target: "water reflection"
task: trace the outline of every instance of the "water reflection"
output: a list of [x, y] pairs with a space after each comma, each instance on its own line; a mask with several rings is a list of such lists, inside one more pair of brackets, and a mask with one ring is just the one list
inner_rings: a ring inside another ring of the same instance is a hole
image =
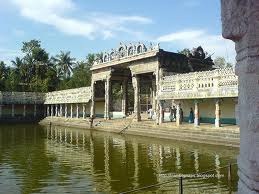
[[[5, 126], [0, 128], [0, 187], [5, 189], [0, 191], [4, 193], [17, 192], [25, 193], [38, 192], [45, 192], [58, 193], [69, 192], [76, 193], [89, 191], [90, 192], [119, 192], [161, 182], [172, 179], [174, 173], [180, 173], [187, 174], [203, 172], [211, 169], [215, 169], [216, 178], [204, 179], [200, 178], [184, 180], [184, 190], [192, 192], [219, 193], [228, 193], [227, 170], [219, 167], [226, 165], [231, 161], [235, 161], [237, 150], [232, 148], [221, 147], [162, 140], [132, 136], [124, 136], [61, 127], [43, 128], [38, 126], [26, 125], [18, 126]], [[151, 189], [153, 191], [173, 192], [178, 192], [178, 180], [171, 183]], [[236, 190], [237, 175], [233, 177], [232, 189]]]

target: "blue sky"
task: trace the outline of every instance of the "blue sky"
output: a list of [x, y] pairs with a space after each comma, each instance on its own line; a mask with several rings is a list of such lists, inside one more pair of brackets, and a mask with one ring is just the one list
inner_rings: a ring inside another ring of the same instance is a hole
[[214, 56], [222, 56], [234, 64], [235, 58], [234, 44], [228, 40], [224, 40], [221, 36], [220, 0], [163, 0], [159, 1], [141, 0], [120, 1], [116, 0], [111, 0], [107, 1], [101, 0], [11, 0], [0, 0], [0, 22], [1, 26], [0, 35], [0, 59], [8, 63], [16, 56], [21, 56], [21, 50], [22, 42], [37, 39], [41, 40], [42, 46], [52, 55], [56, 55], [60, 50], [71, 51], [72, 56], [80, 60], [84, 59], [87, 54], [97, 52], [105, 51], [117, 47], [120, 42], [138, 42], [138, 41], [159, 43], [162, 49], [175, 52], [184, 48], [192, 48], [201, 45]]

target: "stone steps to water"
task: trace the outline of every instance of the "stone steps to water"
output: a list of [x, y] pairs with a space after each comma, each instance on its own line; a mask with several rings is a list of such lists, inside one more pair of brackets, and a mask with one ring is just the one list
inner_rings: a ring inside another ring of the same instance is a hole
[[[132, 127], [125, 130], [125, 132], [136, 132], [136, 133], [140, 132], [151, 133], [157, 134], [174, 135], [178, 135], [180, 134], [181, 136], [193, 138], [191, 137], [205, 137], [207, 139], [212, 139], [219, 138], [217, 135], [218, 134], [209, 134], [211, 135], [205, 134], [195, 134], [195, 132], [187, 133], [183, 133], [178, 131], [172, 130], [171, 131], [167, 130], [163, 130], [159, 129], [160, 130], [148, 129], [141, 129]], [[235, 137], [227, 136], [223, 136], [219, 139], [227, 139], [229, 141], [239, 141], [239, 138]], [[110, 129], [113, 129], [109, 127], [107, 127]]]
[[[239, 147], [239, 134], [235, 131], [230, 131], [217, 129], [213, 129], [210, 132], [209, 129], [191, 129], [177, 128], [174, 126], [166, 125], [157, 126], [151, 122], [131, 122], [131, 120], [125, 119], [121, 119], [119, 120], [95, 120], [94, 124], [95, 128], [94, 130], [110, 132], [114, 133], [118, 133], [122, 131], [127, 125], [128, 127], [123, 132], [123, 134], [138, 135], [142, 136], [155, 137], [166, 139], [177, 139], [175, 140], [194, 142], [201, 143], [222, 145], [235, 147]], [[46, 124], [51, 122], [55, 125], [62, 125], [70, 127], [86, 128], [90, 125], [87, 120], [78, 119], [74, 119], [52, 118], [48, 118], [43, 121]]]
[[[222, 138], [230, 138], [239, 139], [239, 135], [238, 133], [226, 132], [222, 133], [219, 131], [220, 132], [211, 131], [213, 132], [206, 131], [185, 129], [169, 128], [170, 127], [164, 128], [162, 125], [162, 127], [158, 129], [154, 127], [146, 126], [148, 125], [136, 124], [131, 124], [129, 128], [135, 129], [133, 128], [149, 131], [153, 130], [155, 132], [164, 132], [168, 133], [177, 132], [182, 134], [197, 135], [204, 135], [216, 137], [215, 136]], [[107, 125], [106, 126], [106, 122], [105, 125], [102, 125], [106, 128], [110, 128], [110, 127], [114, 128], [114, 122], [113, 124], [111, 123]], [[119, 124], [117, 125], [116, 123], [116, 128], [119, 128], [123, 129], [126, 125]]]
[[197, 136], [188, 136], [177, 133], [171, 134], [173, 133], [167, 134], [169, 133], [163, 133], [159, 132], [159, 134], [156, 132], [139, 131], [135, 130], [127, 130], [129, 131], [125, 132], [126, 134], [139, 135], [146, 136], [163, 138], [168, 139], [174, 139], [182, 141], [189, 141], [199, 143], [205, 143], [223, 145], [237, 147], [239, 147], [239, 140], [235, 139], [226, 139], [212, 138], [208, 138], [208, 136], [201, 136], [203, 135]]
[[[190, 130], [183, 132], [179, 130], [171, 129], [173, 130], [163, 129], [156, 129], [148, 128], [150, 129], [145, 128], [145, 129], [138, 127], [134, 127], [132, 126], [124, 131], [125, 134], [129, 134], [147, 136], [157, 137], [161, 138], [172, 139], [176, 139], [186, 141], [190, 141], [202, 143], [208, 143], [216, 144], [225, 145], [237, 147], [239, 146], [239, 139], [240, 138], [235, 135], [230, 134], [222, 136], [218, 136], [218, 134], [216, 133], [211, 133], [207, 134], [199, 133], [196, 134], [196, 131], [192, 131]], [[106, 126], [105, 128], [114, 131], [114, 127], [110, 126]]]

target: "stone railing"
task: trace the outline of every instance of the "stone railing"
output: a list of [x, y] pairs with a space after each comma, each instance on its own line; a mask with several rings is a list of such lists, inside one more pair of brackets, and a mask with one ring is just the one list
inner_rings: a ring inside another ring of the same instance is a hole
[[177, 74], [168, 76], [164, 76], [160, 82], [160, 89], [158, 93], [158, 99], [185, 99], [208, 98], [233, 97], [238, 97], [238, 78], [235, 74], [233, 68], [226, 68], [222, 69], [218, 69], [210, 71], [196, 72], [189, 73], [185, 74]]
[[46, 99], [44, 103], [45, 104], [55, 104], [74, 103], [88, 103], [91, 98], [91, 88], [89, 87], [80, 87], [82, 88], [71, 89], [58, 91], [50, 92], [46, 94]]
[[45, 100], [45, 93], [26, 92], [0, 92], [0, 104], [43, 104]]

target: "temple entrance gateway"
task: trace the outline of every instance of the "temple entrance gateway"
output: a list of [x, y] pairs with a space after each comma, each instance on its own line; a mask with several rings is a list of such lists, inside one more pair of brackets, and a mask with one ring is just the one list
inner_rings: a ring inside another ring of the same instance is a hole
[[[213, 63], [209, 56], [206, 58], [201, 47], [198, 48], [199, 52], [188, 57], [182, 54], [175, 53], [162, 50], [158, 45], [150, 44], [149, 48], [144, 43], [140, 43], [126, 45], [121, 43], [118, 49], [113, 49], [109, 52], [105, 52], [102, 57], [97, 59], [91, 69], [92, 73], [92, 91], [98, 90], [96, 83], [103, 80], [105, 89], [104, 100], [104, 111], [103, 118], [108, 119], [121, 117], [125, 117], [132, 115], [136, 121], [141, 121], [141, 112], [145, 115], [148, 110], [152, 108], [158, 120], [160, 115], [161, 107], [158, 102], [160, 83], [162, 80], [164, 75], [173, 75], [179, 73], [185, 73], [197, 70], [211, 70]], [[96, 98], [94, 94], [92, 97], [91, 114], [92, 116], [96, 116], [95, 111], [95, 104]], [[133, 91], [128, 89], [133, 87]], [[113, 92], [113, 84], [115, 88]], [[132, 92], [130, 96], [128, 92]]]

